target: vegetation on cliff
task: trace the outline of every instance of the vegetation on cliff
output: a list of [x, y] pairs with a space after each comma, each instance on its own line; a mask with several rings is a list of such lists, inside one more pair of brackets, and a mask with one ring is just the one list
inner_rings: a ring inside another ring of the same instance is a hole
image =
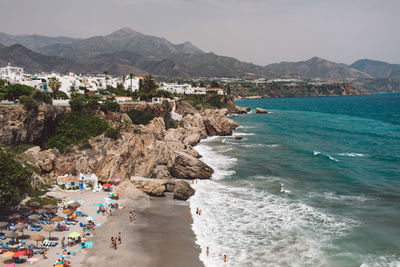
[[155, 118], [156, 117], [152, 114], [148, 113], [147, 112], [135, 109], [132, 109], [127, 112], [126, 113], [132, 121], [132, 123], [137, 124], [141, 124], [145, 125], [149, 123], [151, 120]]
[[29, 185], [29, 180], [32, 174], [32, 172], [29, 168], [25, 167], [19, 162], [17, 160], [13, 154], [3, 148], [0, 148], [0, 175], [1, 179], [0, 188], [0, 206], [11, 205], [19, 202], [23, 198], [25, 194], [31, 191], [31, 187]]
[[185, 95], [181, 100], [185, 101], [195, 107], [199, 105], [203, 107], [204, 108], [208, 108], [212, 109], [216, 108], [220, 109], [221, 108], [228, 108], [231, 104], [224, 101], [224, 97], [216, 94], [210, 94], [206, 95]]
[[105, 132], [109, 128], [109, 124], [98, 116], [93, 115], [89, 113], [83, 111], [81, 112], [74, 111], [67, 113], [64, 118], [57, 126], [56, 131], [56, 135], [48, 139], [46, 146], [51, 148], [56, 147], [60, 152], [64, 152], [67, 147], [74, 144], [82, 143], [86, 142], [89, 138], [100, 135]]

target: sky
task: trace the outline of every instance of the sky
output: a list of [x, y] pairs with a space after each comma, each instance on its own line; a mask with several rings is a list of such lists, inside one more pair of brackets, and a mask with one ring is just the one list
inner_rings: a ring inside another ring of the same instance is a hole
[[350, 64], [359, 59], [367, 58], [400, 64], [400, 0], [67, 0], [0, 0], [0, 32], [12, 34], [39, 34], [51, 36], [65, 36], [85, 38], [100, 35], [105, 35], [124, 27], [129, 27], [144, 34], [163, 37], [176, 44], [189, 41], [204, 51], [237, 58], [243, 61], [263, 65], [285, 61], [300, 61], [316, 56], [336, 62]]

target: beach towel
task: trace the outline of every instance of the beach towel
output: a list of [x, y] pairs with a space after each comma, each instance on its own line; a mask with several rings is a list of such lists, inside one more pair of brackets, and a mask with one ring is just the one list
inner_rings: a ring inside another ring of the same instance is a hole
[[[85, 242], [85, 244], [84, 248], [93, 248], [94, 242]], [[83, 248], [81, 243], [79, 246], [79, 248]]]

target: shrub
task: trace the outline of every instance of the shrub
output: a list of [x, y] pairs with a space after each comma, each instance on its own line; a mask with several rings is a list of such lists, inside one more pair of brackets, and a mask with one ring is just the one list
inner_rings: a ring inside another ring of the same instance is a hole
[[23, 95], [24, 96], [20, 96], [19, 99], [20, 104], [24, 105], [27, 109], [34, 109], [38, 107], [39, 105], [32, 97]]
[[36, 90], [32, 87], [20, 84], [12, 84], [6, 86], [2, 89], [4, 94], [5, 94], [5, 98], [11, 101], [17, 100], [18, 99], [22, 96], [29, 96]]
[[114, 128], [110, 128], [105, 132], [105, 136], [112, 139], [116, 140], [121, 136], [120, 131]]
[[106, 99], [105, 104], [107, 107], [108, 111], [115, 112], [119, 112], [120, 110], [120, 105], [116, 102], [108, 100], [107, 101]]
[[82, 112], [84, 108], [85, 104], [85, 102], [80, 98], [74, 98], [69, 101], [70, 107], [72, 112]]
[[145, 125], [149, 123], [155, 117], [154, 115], [140, 110], [132, 109], [125, 113], [130, 117], [130, 118], [134, 124], [141, 124]]
[[132, 131], [136, 134], [140, 134], [143, 132], [139, 129], [136, 128]]
[[71, 112], [66, 114], [65, 118], [59, 123], [56, 129], [56, 135], [50, 138], [47, 143], [49, 147], [56, 147], [59, 151], [63, 152], [69, 145], [76, 144], [82, 141], [91, 137], [97, 136], [101, 134], [106, 131], [109, 127], [108, 123], [99, 117], [86, 113]]
[[44, 92], [42, 91], [37, 90], [32, 94], [32, 98], [38, 102], [39, 103], [52, 104], [52, 100], [50, 96]]
[[54, 94], [54, 99], [68, 99], [68, 96], [65, 92], [61, 91], [56, 91]]
[[88, 141], [89, 140], [85, 140], [81, 145], [79, 148], [79, 150], [83, 150], [90, 149], [94, 148], [92, 146]]
[[173, 120], [170, 114], [171, 113], [167, 113], [164, 117], [165, 128], [168, 130], [168, 129], [173, 128], [177, 128], [177, 124], [175, 120]]

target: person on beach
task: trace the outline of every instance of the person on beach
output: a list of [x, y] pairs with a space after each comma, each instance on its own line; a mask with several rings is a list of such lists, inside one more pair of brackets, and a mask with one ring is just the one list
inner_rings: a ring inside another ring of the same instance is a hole
[[190, 218], [191, 214], [191, 210], [189, 206], [188, 211], [188, 215]]
[[196, 208], [196, 214], [199, 214], [199, 208]]
[[129, 221], [132, 222], [133, 222], [133, 216], [132, 212], [130, 212], [129, 217]]
[[199, 209], [198, 215], [201, 215], [201, 210]]
[[116, 251], [117, 249], [117, 237], [115, 237], [114, 242], [114, 247]]
[[61, 246], [64, 250], [65, 246], [65, 237], [63, 237], [61, 242]]
[[46, 253], [47, 254], [46, 250], [43, 248], [42, 251], [43, 256], [42, 254], [43, 258], [43, 259], [47, 259]]
[[227, 262], [227, 258], [225, 254], [224, 257], [224, 262]]
[[206, 250], [206, 256], [209, 256], [209, 247], [207, 247]]
[[121, 238], [121, 234], [119, 231], [118, 236], [118, 243], [121, 244], [122, 242]]
[[111, 243], [110, 248], [113, 248], [114, 246], [114, 237], [111, 237]]

